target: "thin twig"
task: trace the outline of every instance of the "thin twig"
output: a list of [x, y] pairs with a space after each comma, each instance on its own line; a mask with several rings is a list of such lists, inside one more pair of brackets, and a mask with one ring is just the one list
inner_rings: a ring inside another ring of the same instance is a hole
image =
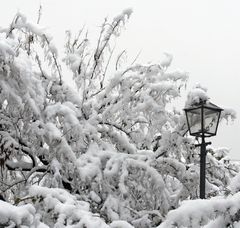
[[131, 64], [132, 65], [136, 62], [140, 55], [142, 51], [143, 50], [140, 50], [135, 58]]
[[30, 170], [28, 171], [30, 171], [27, 176], [28, 177], [26, 177], [23, 179], [16, 181], [11, 184], [6, 184], [8, 187], [1, 192], [6, 192], [6, 191], [14, 186], [23, 182], [26, 182], [30, 177], [30, 176], [36, 172], [41, 171], [39, 172], [43, 172], [44, 169], [46, 172], [47, 168], [46, 166], [42, 166], [40, 167], [36, 167]]
[[103, 124], [114, 127], [120, 131], [125, 133], [125, 134], [131, 138], [131, 137], [130, 133], [132, 132], [128, 132], [123, 129], [119, 126], [115, 124], [106, 122], [99, 122], [99, 124]]
[[91, 98], [95, 96], [101, 92], [106, 88], [104, 87], [102, 88], [96, 92], [90, 95], [92, 96], [90, 96]]
[[28, 196], [30, 197], [21, 198], [23, 199], [18, 199], [14, 204], [14, 205], [18, 205], [20, 202], [25, 201], [30, 199], [34, 199], [36, 197], [34, 196]]
[[112, 26], [112, 30], [110, 34], [107, 36], [108, 37], [104, 39], [105, 42], [99, 52], [98, 53], [98, 48], [96, 51], [94, 57], [95, 63], [93, 69], [92, 75], [91, 76], [91, 80], [93, 77], [98, 64], [99, 60], [108, 44], [111, 38], [114, 33], [115, 30], [119, 25], [121, 21], [122, 20], [118, 20], [114, 26]]
[[94, 65], [93, 70], [91, 75], [91, 79], [93, 78], [96, 68], [98, 64], [98, 61], [100, 57], [101, 53], [99, 55], [99, 49], [102, 38], [102, 37], [106, 23], [107, 19], [105, 17], [105, 20], [103, 24], [102, 23], [102, 28], [100, 33], [99, 36], [96, 49], [94, 55], [93, 54], [94, 60]]
[[42, 5], [40, 4], [38, 12], [38, 15], [37, 24], [41, 23], [40, 22], [41, 17], [42, 13]]
[[123, 50], [118, 56], [117, 61], [116, 59], [115, 69], [117, 72], [118, 68], [118, 64], [123, 54], [126, 53], [126, 50]]
[[36, 55], [36, 59], [38, 64], [38, 66], [41, 72], [43, 78], [46, 79], [47, 79], [47, 78], [44, 73], [41, 65], [41, 62], [38, 55]]
[[6, 35], [6, 37], [7, 39], [15, 28], [14, 26], [17, 22], [19, 18], [19, 15], [16, 15], [13, 20], [10, 26], [9, 31]]
[[77, 126], [74, 126], [72, 127], [66, 131], [66, 132], [61, 135], [61, 137], [65, 136], [66, 134], [76, 127]]
[[106, 63], [105, 69], [103, 75], [102, 81], [100, 83], [100, 89], [104, 88], [103, 87], [104, 82], [107, 70], [111, 59], [114, 51], [116, 47], [116, 44], [113, 49], [112, 49], [109, 57], [108, 60], [107, 65]]
[[[72, 47], [74, 47], [77, 43], [77, 42], [79, 39], [83, 31], [84, 31], [85, 26], [84, 24], [81, 30], [80, 30], [77, 36], [73, 42]], [[83, 41], [87, 40], [85, 38], [77, 47], [77, 49], [82, 45]], [[88, 32], [87, 30], [86, 35], [87, 37]]]
[[[61, 72], [60, 67], [57, 61], [57, 57], [56, 57], [54, 52], [50, 49], [50, 51], [54, 60], [54, 62], [56, 66], [59, 76], [59, 84], [62, 85], [62, 76]], [[45, 34], [43, 36], [45, 39], [48, 45], [50, 46], [50, 43], [48, 39]]]

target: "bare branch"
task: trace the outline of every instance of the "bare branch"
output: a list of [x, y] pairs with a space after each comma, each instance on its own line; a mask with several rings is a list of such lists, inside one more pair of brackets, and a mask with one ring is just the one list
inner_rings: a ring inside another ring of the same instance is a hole
[[140, 50], [135, 58], [131, 64], [132, 65], [136, 62], [140, 55], [142, 51], [143, 50]]
[[117, 61], [116, 59], [115, 69], [117, 72], [118, 68], [118, 64], [120, 60], [124, 53], [125, 55], [126, 51], [127, 50], [123, 50], [118, 56]]
[[38, 12], [38, 15], [37, 24], [41, 23], [40, 22], [40, 21], [42, 14], [42, 5], [40, 4]]

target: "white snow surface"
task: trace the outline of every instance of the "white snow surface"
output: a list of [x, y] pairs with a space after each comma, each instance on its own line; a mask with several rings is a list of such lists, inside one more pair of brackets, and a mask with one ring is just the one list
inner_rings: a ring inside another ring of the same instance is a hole
[[[56, 188], [51, 188], [36, 186], [31, 186], [29, 190], [30, 195], [37, 197], [42, 197], [45, 206], [45, 210], [52, 211], [55, 215], [57, 214], [59, 218], [53, 227], [73, 227], [102, 228], [133, 228], [130, 224], [125, 221], [115, 221], [109, 225], [108, 225], [100, 218], [98, 214], [94, 214], [90, 212], [90, 204], [84, 201], [79, 200], [73, 195], [62, 189]], [[95, 193], [91, 192], [96, 201], [98, 198]], [[68, 221], [68, 225], [64, 225], [64, 219]]]
[[[199, 228], [211, 222], [211, 228], [225, 228], [227, 224], [231, 217], [234, 217], [236, 213], [240, 210], [240, 193], [235, 194], [226, 198], [220, 197], [214, 197], [210, 199], [202, 200], [201, 199], [186, 201], [182, 202], [182, 205], [178, 208], [169, 212], [166, 219], [158, 228], [172, 228], [177, 226], [180, 227], [190, 227]], [[220, 226], [218, 221], [217, 218], [224, 221]]]
[[0, 200], [0, 224], [7, 224], [9, 220], [13, 221], [16, 225], [21, 225], [21, 224], [25, 225], [29, 225], [33, 223], [34, 215], [36, 211], [34, 207], [33, 206], [29, 204], [21, 206], [14, 206], [6, 202]]

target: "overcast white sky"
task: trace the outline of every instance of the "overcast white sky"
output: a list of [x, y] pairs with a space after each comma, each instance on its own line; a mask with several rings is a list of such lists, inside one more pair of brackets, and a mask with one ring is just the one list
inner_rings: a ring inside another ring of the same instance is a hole
[[[139, 51], [142, 50], [139, 60], [140, 62], [158, 61], [161, 57], [163, 52], [168, 52], [174, 55], [173, 67], [188, 71], [190, 75], [189, 88], [198, 83], [207, 87], [212, 102], [221, 107], [233, 108], [240, 114], [240, 78], [240, 5], [239, 0], [203, 0], [199, 1], [187, 0], [118, 0], [89, 0], [85, 1], [79, 0], [8, 0], [2, 2], [0, 10], [0, 27], [9, 25], [15, 13], [19, 10], [27, 15], [29, 19], [36, 21], [38, 9], [41, 1], [43, 8], [41, 24], [47, 27], [54, 37], [58, 45], [64, 40], [65, 29], [70, 29], [76, 31], [85, 24], [89, 29], [90, 32], [94, 32], [103, 21], [106, 16], [110, 17], [116, 15], [124, 9], [131, 7], [134, 12], [126, 28], [127, 28], [119, 42], [119, 46], [128, 50], [128, 56], [134, 58]], [[233, 124], [220, 124], [217, 137], [211, 138], [214, 147], [221, 146], [231, 148], [230, 157], [233, 159], [240, 159], [239, 142], [240, 122], [238, 118]]]

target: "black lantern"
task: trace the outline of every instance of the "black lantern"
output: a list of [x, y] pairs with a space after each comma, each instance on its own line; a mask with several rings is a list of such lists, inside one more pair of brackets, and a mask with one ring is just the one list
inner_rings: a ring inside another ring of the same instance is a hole
[[206, 145], [210, 144], [209, 142], [205, 143], [205, 137], [209, 137], [214, 136], [216, 135], [219, 122], [221, 113], [224, 110], [216, 105], [206, 101], [202, 101], [198, 103], [184, 109], [186, 116], [189, 134], [196, 137], [201, 137], [202, 141], [201, 144], [195, 145], [197, 146], [201, 146], [200, 161], [200, 198], [203, 199], [205, 198], [205, 177], [206, 155]]
[[186, 116], [187, 120], [188, 128], [190, 135], [198, 137], [209, 137], [214, 136], [216, 135], [220, 117], [221, 113], [222, 110], [223, 112], [223, 109], [211, 103], [207, 103], [206, 101], [202, 101], [201, 103], [195, 104], [190, 107], [184, 109]]

